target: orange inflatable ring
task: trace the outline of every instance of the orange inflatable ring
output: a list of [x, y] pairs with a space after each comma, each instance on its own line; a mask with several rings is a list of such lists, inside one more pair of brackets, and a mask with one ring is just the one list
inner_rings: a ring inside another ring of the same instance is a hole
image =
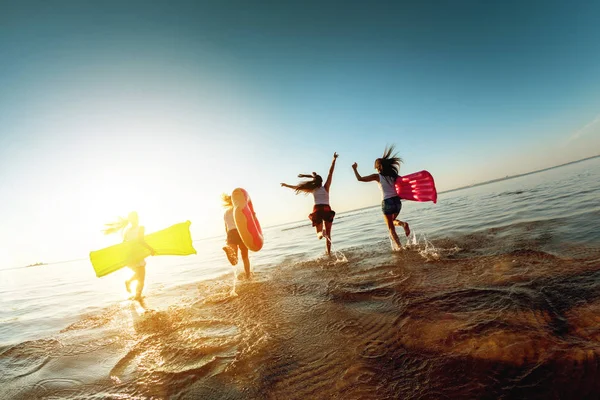
[[234, 220], [238, 231], [243, 242], [250, 251], [259, 251], [263, 245], [263, 236], [260, 224], [256, 217], [250, 197], [247, 191], [241, 188], [237, 188], [233, 190], [231, 197], [233, 205], [233, 210]]

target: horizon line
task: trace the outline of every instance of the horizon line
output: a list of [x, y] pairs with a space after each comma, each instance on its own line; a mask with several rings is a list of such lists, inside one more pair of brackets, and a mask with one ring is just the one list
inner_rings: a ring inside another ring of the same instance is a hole
[[[468, 185], [442, 191], [437, 193], [439, 195], [462, 190], [474, 187], [481, 186], [505, 180], [508, 180], [545, 171], [564, 166], [581, 162], [600, 157], [600, 154], [588, 157], [552, 166], [519, 174], [508, 176], [501, 178], [497, 178]], [[38, 266], [59, 264], [86, 260], [87, 258], [78, 257], [73, 259], [44, 263]], [[269, 229], [291, 224], [304, 222], [306, 220], [301, 220], [289, 221], [274, 225], [265, 226], [264, 229]], [[371, 205], [350, 210], [343, 211], [339, 213], [341, 215], [357, 211], [378, 207], [380, 205]], [[192, 242], [203, 241], [220, 237], [222, 235], [213, 235], [215, 236], [210, 236], [193, 239]], [[0, 271], [3, 271], [35, 267], [32, 265], [18, 267], [0, 268]]]

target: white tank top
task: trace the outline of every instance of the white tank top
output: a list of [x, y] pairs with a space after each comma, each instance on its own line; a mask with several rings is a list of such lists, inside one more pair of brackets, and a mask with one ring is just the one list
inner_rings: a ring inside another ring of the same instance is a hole
[[314, 197], [314, 204], [317, 205], [329, 205], [329, 194], [326, 189], [322, 186], [313, 191], [312, 193]]
[[131, 227], [126, 231], [124, 239], [127, 241], [137, 240], [139, 235], [140, 226], [135, 226], [137, 227]]
[[226, 226], [227, 231], [233, 230], [237, 228], [235, 224], [234, 216], [233, 212], [233, 208], [229, 208], [225, 211], [224, 215], [224, 219]]
[[395, 187], [395, 181], [393, 178], [384, 176], [379, 173], [379, 185], [382, 192], [382, 198], [383, 200], [394, 197], [398, 196]]

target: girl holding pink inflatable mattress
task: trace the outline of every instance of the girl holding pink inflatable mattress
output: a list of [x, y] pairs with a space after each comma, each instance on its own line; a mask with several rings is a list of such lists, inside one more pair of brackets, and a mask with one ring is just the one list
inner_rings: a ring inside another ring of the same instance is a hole
[[331, 209], [329, 201], [329, 192], [336, 161], [338, 154], [334, 153], [332, 162], [327, 179], [324, 185], [322, 177], [314, 172], [311, 175], [299, 174], [298, 178], [311, 178], [310, 180], [302, 182], [297, 185], [291, 185], [281, 182], [281, 186], [293, 189], [298, 195], [300, 192], [307, 193], [312, 193], [314, 197], [314, 203], [313, 212], [308, 216], [316, 230], [317, 238], [326, 237], [326, 247], [328, 256], [331, 252], [331, 233], [332, 223], [336, 212]]
[[396, 181], [398, 177], [400, 164], [403, 160], [395, 154], [392, 154], [394, 150], [393, 145], [388, 148], [387, 145], [384, 151], [383, 157], [375, 159], [374, 167], [378, 173], [363, 177], [359, 173], [357, 169], [358, 166], [356, 162], [352, 165], [357, 181], [365, 182], [376, 181], [381, 189], [382, 195], [382, 211], [390, 234], [399, 249], [402, 247], [394, 226], [402, 226], [407, 237], [410, 233], [410, 228], [408, 223], [396, 219], [400, 212], [402, 204], [396, 189]]

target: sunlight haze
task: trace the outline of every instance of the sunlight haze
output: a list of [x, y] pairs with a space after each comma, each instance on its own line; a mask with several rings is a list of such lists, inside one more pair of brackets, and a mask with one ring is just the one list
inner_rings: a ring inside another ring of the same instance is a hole
[[334, 151], [339, 153], [331, 191], [332, 208], [340, 212], [379, 204], [380, 194], [376, 187], [358, 185], [350, 167], [356, 161], [362, 174], [373, 174], [373, 161], [392, 143], [404, 161], [400, 174], [426, 169], [435, 177], [438, 191], [544, 168], [600, 154], [600, 33], [595, 16], [599, 11], [597, 3], [564, 6], [514, 2], [504, 6], [479, 3], [380, 3], [362, 11], [359, 6], [338, 7], [304, 2], [249, 6], [244, 2], [55, 2], [3, 2], [0, 6], [0, 190], [0, 244], [0, 269], [84, 257], [91, 251], [119, 242], [120, 237], [102, 235], [103, 225], [136, 209], [148, 233], [189, 219], [194, 240], [224, 234], [220, 194], [241, 186], [249, 191], [262, 226], [307, 219], [313, 200], [280, 187], [280, 182], [296, 184], [298, 173], [318, 172], [325, 177]]

